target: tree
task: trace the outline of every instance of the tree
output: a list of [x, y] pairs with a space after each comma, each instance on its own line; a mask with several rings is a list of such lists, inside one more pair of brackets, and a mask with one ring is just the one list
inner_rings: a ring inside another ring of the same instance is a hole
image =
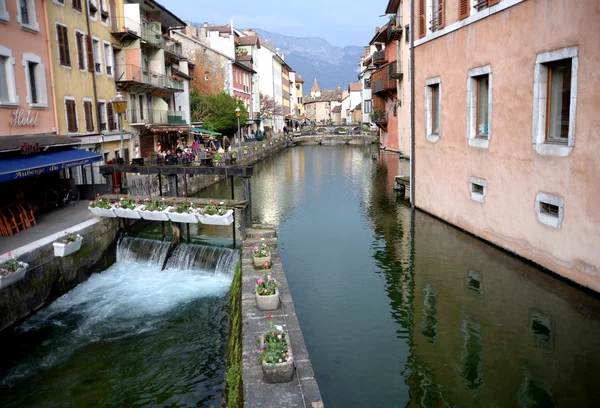
[[260, 112], [261, 118], [265, 119], [269, 118], [271, 114], [274, 116], [281, 116], [283, 113], [283, 109], [282, 105], [277, 102], [273, 97], [260, 93]]
[[237, 132], [238, 121], [235, 110], [238, 106], [241, 110], [239, 120], [240, 126], [244, 126], [249, 117], [248, 112], [241, 101], [239, 101], [225, 92], [221, 92], [215, 95], [202, 95], [192, 91], [191, 96], [192, 121], [203, 121], [203, 128], [220, 133], [224, 135], [231, 135]]

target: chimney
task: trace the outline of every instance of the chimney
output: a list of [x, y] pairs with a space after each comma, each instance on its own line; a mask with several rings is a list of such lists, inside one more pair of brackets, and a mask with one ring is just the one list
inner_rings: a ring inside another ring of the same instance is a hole
[[208, 27], [208, 23], [206, 22], [205, 21], [203, 25], [205, 26], [203, 27]]
[[213, 20], [212, 22], [212, 27], [216, 26], [215, 25], [215, 23]]

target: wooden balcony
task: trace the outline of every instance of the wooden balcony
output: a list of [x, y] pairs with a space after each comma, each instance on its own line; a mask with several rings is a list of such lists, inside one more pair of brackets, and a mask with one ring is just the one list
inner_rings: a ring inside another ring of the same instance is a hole
[[376, 94], [387, 92], [395, 93], [397, 90], [397, 83], [395, 79], [390, 79], [390, 69], [389, 67], [394, 64], [390, 64], [388, 67], [384, 67], [381, 69], [373, 73], [371, 78], [372, 80], [372, 92]]
[[402, 79], [403, 75], [401, 66], [396, 61], [388, 65], [388, 70], [389, 78], [393, 80], [398, 80]]
[[402, 36], [403, 28], [400, 26], [389, 24], [388, 27], [388, 41], [393, 41], [400, 40]]
[[373, 54], [373, 63], [376, 65], [382, 65], [386, 63], [387, 63], [386, 55], [385, 54], [385, 50], [380, 50], [382, 51], [375, 51]]

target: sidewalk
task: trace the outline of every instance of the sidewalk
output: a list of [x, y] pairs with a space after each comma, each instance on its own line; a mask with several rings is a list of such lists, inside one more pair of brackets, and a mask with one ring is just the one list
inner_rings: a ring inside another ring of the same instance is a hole
[[53, 234], [66, 231], [71, 227], [83, 222], [92, 217], [88, 209], [88, 200], [82, 200], [74, 206], [59, 207], [55, 210], [41, 214], [36, 216], [37, 225], [14, 234], [8, 237], [0, 237], [0, 254], [4, 254], [15, 249]]

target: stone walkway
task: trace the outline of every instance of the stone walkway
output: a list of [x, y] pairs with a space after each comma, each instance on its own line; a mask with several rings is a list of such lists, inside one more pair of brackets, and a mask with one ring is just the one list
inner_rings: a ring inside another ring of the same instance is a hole
[[[274, 229], [249, 229], [242, 253], [242, 369], [244, 406], [251, 408], [278, 408], [297, 407], [322, 408], [323, 404], [299, 324], [283, 267], [277, 248], [277, 240]], [[257, 361], [255, 353], [256, 347], [256, 338], [268, 330], [266, 315], [270, 314], [273, 325], [281, 325], [290, 335], [291, 345], [295, 363], [295, 375], [291, 382], [280, 384], [269, 384], [264, 382], [261, 365]], [[264, 272], [253, 268], [251, 251], [247, 248], [258, 241], [269, 245], [271, 249], [272, 263], [271, 274], [277, 280], [280, 293], [281, 304], [278, 310], [266, 312], [258, 310], [255, 297], [255, 282]]]

